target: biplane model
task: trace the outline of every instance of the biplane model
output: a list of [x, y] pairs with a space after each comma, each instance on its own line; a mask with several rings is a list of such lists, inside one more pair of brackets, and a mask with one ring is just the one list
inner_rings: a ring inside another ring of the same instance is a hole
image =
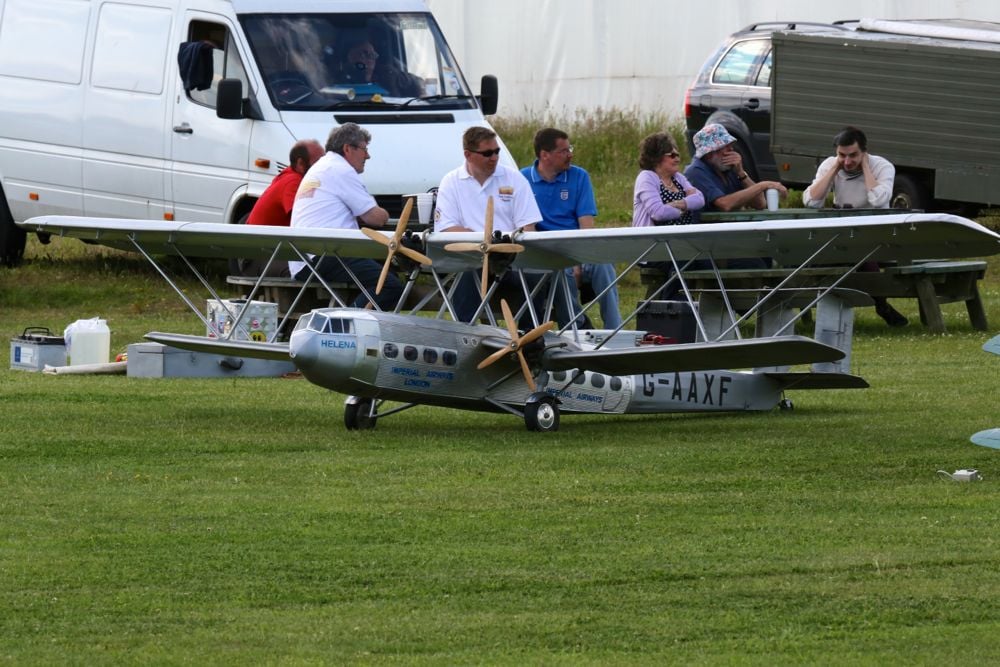
[[[995, 449], [1000, 449], [1000, 427], [998, 427], [978, 432], [971, 436], [970, 440], [975, 444]], [[1000, 334], [987, 341], [983, 346], [983, 350], [1000, 356]]]
[[[369, 309], [347, 308], [343, 298], [317, 274], [309, 278], [326, 286], [332, 304], [301, 316], [286, 341], [257, 342], [153, 332], [146, 338], [183, 349], [239, 356], [291, 360], [310, 382], [347, 395], [343, 420], [348, 429], [372, 428], [382, 418], [417, 405], [512, 413], [534, 431], [557, 430], [561, 413], [607, 414], [760, 410], [792, 406], [783, 393], [789, 389], [864, 388], [868, 383], [849, 372], [854, 306], [872, 305], [868, 295], [838, 287], [841, 277], [820, 288], [789, 289], [785, 279], [770, 289], [750, 294], [727, 288], [717, 270], [718, 288], [695, 295], [684, 280], [684, 268], [697, 259], [716, 267], [724, 259], [751, 256], [770, 257], [795, 273], [812, 265], [843, 265], [844, 278], [866, 261], [908, 260], [913, 257], [976, 257], [1000, 252], [1000, 236], [969, 220], [949, 215], [903, 214], [820, 219], [591, 230], [586, 232], [519, 232], [507, 238], [492, 233], [489, 213], [485, 233], [403, 233], [411, 206], [407, 205], [395, 232], [226, 226], [209, 223], [158, 222], [46, 216], [20, 223], [25, 229], [140, 252], [155, 266], [207, 326], [207, 319], [155, 261], [158, 254], [180, 255], [215, 300], [222, 301], [190, 259], [202, 257], [258, 257], [271, 263], [314, 256], [367, 257], [393, 263], [408, 277], [403, 296], [393, 312], [380, 311], [363, 285], [356, 286], [373, 301]], [[566, 290], [565, 267], [591, 262], [622, 264], [619, 281], [644, 262], [670, 262], [675, 271], [614, 330], [584, 330], [571, 323], [558, 330], [550, 320], [557, 290]], [[698, 334], [694, 342], [667, 345], [626, 328], [640, 309], [671, 285], [691, 304]], [[479, 283], [484, 299], [474, 322], [456, 322], [451, 296], [460, 272], [470, 272]], [[501, 300], [502, 326], [495, 315], [497, 276], [506, 271], [520, 278], [522, 304], [515, 310]], [[412, 286], [419, 277], [435, 286], [414, 308], [403, 309]], [[814, 311], [814, 337], [795, 334], [794, 327], [807, 311]], [[419, 314], [435, 295], [441, 304], [433, 315]], [[527, 313], [535, 326], [520, 331], [516, 323]], [[238, 331], [243, 311], [233, 313]], [[256, 296], [259, 280], [246, 299]]]

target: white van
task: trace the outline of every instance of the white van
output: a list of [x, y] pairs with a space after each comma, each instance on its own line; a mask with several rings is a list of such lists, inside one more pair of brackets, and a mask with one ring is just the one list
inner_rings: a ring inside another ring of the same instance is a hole
[[316, 138], [323, 144], [332, 127], [352, 120], [372, 132], [372, 157], [362, 178], [381, 206], [398, 215], [403, 194], [428, 191], [462, 161], [461, 134], [470, 126], [487, 124], [483, 116], [496, 112], [497, 79], [484, 75], [478, 98], [469, 88], [434, 18], [422, 0], [0, 0], [0, 263], [16, 264], [24, 250], [24, 235], [12, 222], [44, 214], [58, 214], [239, 223], [272, 179], [288, 162], [288, 151], [297, 139]]

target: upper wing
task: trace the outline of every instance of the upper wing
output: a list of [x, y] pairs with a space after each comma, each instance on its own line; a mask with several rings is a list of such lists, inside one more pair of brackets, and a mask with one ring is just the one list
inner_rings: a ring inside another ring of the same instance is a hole
[[278, 259], [299, 259], [292, 246], [304, 253], [318, 255], [335, 253], [342, 256], [385, 259], [385, 248], [369, 239], [360, 231], [313, 228], [293, 228], [273, 226], [253, 226], [206, 223], [94, 218], [70, 216], [39, 216], [18, 224], [23, 228], [56, 236], [66, 236], [134, 252], [138, 243], [148, 253], [201, 257], [268, 258], [280, 244]]
[[[826, 263], [854, 263], [871, 251], [873, 260], [910, 260], [923, 257], [979, 257], [1000, 253], [1000, 235], [968, 219], [946, 214], [888, 214], [881, 215], [757, 222], [742, 222], [636, 228], [604, 228], [585, 231], [526, 232], [516, 235], [516, 241], [525, 246], [525, 251], [518, 254], [513, 264], [514, 268], [555, 269], [581, 263], [630, 263], [652, 247], [644, 259], [648, 261], [669, 261], [666, 245], [679, 261], [697, 256], [704, 258], [772, 257], [785, 266], [801, 264], [822, 246], [829, 243], [815, 261]], [[438, 269], [466, 261], [466, 268], [480, 264], [478, 253], [465, 253], [462, 260], [443, 249], [445, 244], [456, 241], [480, 242], [481, 234], [471, 233], [434, 233], [426, 237], [427, 253]]]
[[547, 370], [583, 369], [613, 375], [761, 367], [837, 361], [845, 356], [841, 350], [802, 336], [791, 335], [778, 337], [654, 346], [619, 349], [579, 350], [548, 349], [543, 356], [542, 366]]
[[[829, 263], [854, 263], [870, 252], [873, 260], [909, 260], [922, 257], [980, 257], [1000, 253], [1000, 235], [964, 218], [943, 214], [891, 214], [885, 215], [634, 228], [609, 228], [581, 231], [525, 232], [514, 236], [526, 249], [512, 261], [515, 268], [550, 270], [582, 263], [628, 263], [645, 253], [645, 261], [669, 261], [667, 246], [678, 260], [710, 256], [716, 259], [757, 256], [774, 258], [783, 265], [799, 265], [823, 245], [827, 246], [815, 261]], [[208, 223], [90, 218], [71, 216], [39, 216], [18, 224], [26, 230], [77, 238], [117, 248], [136, 250], [134, 241], [153, 254], [182, 254], [192, 257], [268, 257], [280, 243], [278, 259], [298, 259], [292, 246], [305, 253], [382, 259], [386, 250], [356, 230], [229, 225]], [[444, 250], [444, 246], [455, 241], [481, 242], [481, 233], [443, 233], [425, 235], [426, 253], [441, 271], [465, 270], [481, 266], [481, 255], [476, 252], [455, 253]]]
[[282, 361], [289, 361], [289, 349], [286, 343], [265, 343], [249, 341], [227, 340], [189, 335], [155, 332], [150, 332], [144, 337], [149, 340], [181, 349], [212, 354], [228, 354], [243, 357]]

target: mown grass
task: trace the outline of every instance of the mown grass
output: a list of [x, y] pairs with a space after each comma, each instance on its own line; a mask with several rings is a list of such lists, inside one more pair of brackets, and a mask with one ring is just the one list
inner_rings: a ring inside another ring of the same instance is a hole
[[[0, 359], [0, 661], [15, 664], [249, 664], [948, 664], [993, 662], [1000, 649], [1000, 453], [969, 444], [970, 433], [999, 425], [1000, 362], [979, 348], [992, 333], [972, 331], [961, 303], [944, 306], [949, 334], [931, 335], [918, 325], [889, 330], [867, 309], [860, 310], [853, 367], [873, 384], [867, 391], [791, 392], [796, 411], [708, 416], [567, 417], [560, 432], [539, 436], [512, 417], [419, 407], [386, 419], [371, 432], [344, 431], [341, 396], [288, 379], [197, 380], [59, 376], [10, 371], [7, 356]], [[32, 240], [24, 267], [0, 270], [0, 330], [8, 339], [26, 326], [61, 328], [79, 317], [107, 317], [116, 352], [151, 329], [197, 332], [201, 326], [139, 258], [57, 239], [44, 248]], [[982, 290], [991, 323], [1000, 323], [1000, 263], [993, 257]], [[935, 471], [978, 467], [986, 480], [968, 485], [943, 481]], [[895, 304], [916, 322], [914, 301]]]

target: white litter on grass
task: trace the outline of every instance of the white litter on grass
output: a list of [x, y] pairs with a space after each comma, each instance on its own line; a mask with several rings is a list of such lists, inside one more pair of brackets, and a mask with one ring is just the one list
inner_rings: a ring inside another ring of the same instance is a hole
[[72, 366], [57, 366], [45, 365], [42, 372], [46, 374], [59, 375], [82, 374], [124, 374], [127, 370], [127, 361], [116, 362], [89, 364], [84, 364]]

